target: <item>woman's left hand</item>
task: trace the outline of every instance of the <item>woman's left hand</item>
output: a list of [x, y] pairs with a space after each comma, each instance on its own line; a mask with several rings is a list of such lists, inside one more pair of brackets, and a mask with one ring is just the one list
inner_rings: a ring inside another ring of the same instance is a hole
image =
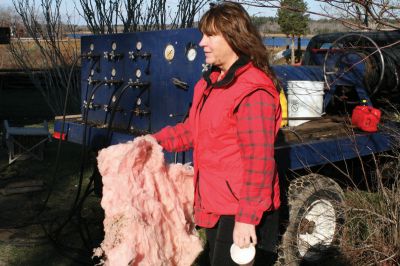
[[238, 246], [241, 248], [249, 247], [250, 245], [251, 244], [256, 245], [257, 241], [256, 233], [255, 229], [255, 225], [251, 224], [244, 223], [238, 222], [236, 220], [233, 232], [233, 242]]

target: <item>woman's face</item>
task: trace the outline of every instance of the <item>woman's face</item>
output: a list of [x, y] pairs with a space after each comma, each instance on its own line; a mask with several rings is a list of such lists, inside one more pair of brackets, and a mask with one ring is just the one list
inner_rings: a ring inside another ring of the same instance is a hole
[[238, 58], [237, 54], [234, 52], [225, 39], [221, 34], [213, 35], [209, 36], [204, 33], [199, 45], [203, 48], [205, 55], [206, 63], [219, 67], [223, 71], [227, 71], [230, 67]]

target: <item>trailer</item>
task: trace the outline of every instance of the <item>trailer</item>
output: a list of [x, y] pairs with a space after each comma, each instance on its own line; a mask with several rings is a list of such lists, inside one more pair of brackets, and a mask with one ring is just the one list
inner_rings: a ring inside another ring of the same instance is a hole
[[9, 44], [10, 42], [11, 35], [11, 31], [9, 27], [0, 27], [0, 44]]
[[[301, 261], [316, 261], [340, 239], [340, 225], [344, 219], [341, 207], [344, 201], [344, 196], [340, 181], [341, 163], [393, 150], [393, 136], [388, 129], [397, 128], [394, 123], [382, 123], [377, 132], [365, 132], [351, 125], [349, 118], [354, 108], [362, 103], [368, 106], [376, 105], [379, 96], [395, 95], [399, 88], [399, 43], [399, 30], [382, 34], [358, 33], [318, 35], [311, 39], [302, 66], [272, 66], [286, 93], [290, 84], [303, 81], [312, 82], [324, 82], [323, 113], [318, 117], [291, 117], [291, 110], [289, 105], [288, 119], [309, 121], [296, 126], [281, 127], [275, 147], [275, 151], [284, 197], [283, 201], [288, 208], [288, 224], [285, 228], [280, 247], [281, 253], [280, 260], [287, 264], [297, 265]], [[81, 144], [95, 151], [113, 144], [129, 141], [140, 135], [155, 133], [166, 125], [173, 125], [186, 119], [190, 107], [195, 83], [200, 77], [203, 69], [207, 67], [204, 63], [204, 54], [198, 45], [202, 34], [196, 29], [171, 30], [104, 35], [82, 36], [81, 41], [82, 66], [81, 71], [81, 112], [79, 116], [65, 117], [55, 122], [54, 136], [70, 142]], [[166, 153], [166, 160], [170, 162], [191, 162], [192, 152], [180, 153]]]

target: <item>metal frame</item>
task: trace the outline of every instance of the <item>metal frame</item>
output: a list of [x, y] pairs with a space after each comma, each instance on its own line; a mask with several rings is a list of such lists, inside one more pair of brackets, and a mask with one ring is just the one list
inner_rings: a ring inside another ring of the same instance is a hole
[[[276, 144], [275, 148], [276, 160], [280, 169], [284, 169], [297, 170], [315, 166], [327, 164], [387, 151], [391, 150], [393, 146], [393, 140], [391, 134], [384, 132], [369, 133], [363, 132], [355, 132], [345, 136], [339, 136], [328, 139], [301, 141], [297, 143], [288, 143]], [[85, 144], [95, 150], [103, 147], [103, 141], [106, 139], [107, 129], [87, 126], [86, 141], [83, 141], [83, 135], [84, 125], [77, 122], [66, 122], [63, 133], [66, 133], [67, 141], [79, 144]], [[114, 144], [126, 142], [132, 140], [135, 136], [131, 134], [127, 133], [113, 131], [111, 136], [110, 144]], [[54, 131], [61, 133], [62, 125], [61, 121], [55, 123]], [[166, 153], [166, 160], [170, 162], [174, 162], [173, 154]], [[190, 162], [190, 153], [185, 155]], [[185, 157], [181, 152], [179, 158]]]
[[[11, 127], [6, 119], [4, 122], [5, 135], [5, 139], [8, 150], [9, 156], [9, 164], [11, 164], [17, 160], [24, 160], [29, 158], [33, 158], [37, 160], [43, 160], [43, 155], [44, 145], [47, 141], [51, 141], [51, 136], [48, 129], [47, 122], [45, 121], [42, 127], [38, 128], [16, 127]], [[18, 138], [28, 138], [33, 141], [32, 145], [27, 146], [27, 145], [22, 143]], [[17, 152], [17, 147], [21, 149], [21, 152]]]

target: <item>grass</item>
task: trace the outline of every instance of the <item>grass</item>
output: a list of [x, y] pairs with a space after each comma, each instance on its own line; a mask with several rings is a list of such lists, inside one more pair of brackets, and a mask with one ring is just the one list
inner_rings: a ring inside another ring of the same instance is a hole
[[[75, 265], [79, 262], [90, 262], [91, 247], [85, 248], [78, 231], [82, 224], [88, 225], [93, 242], [89, 245], [97, 246], [102, 237], [102, 211], [99, 203], [100, 199], [92, 194], [87, 199], [82, 209], [82, 215], [80, 220], [75, 215], [57, 236], [54, 232], [67, 218], [76, 195], [79, 177], [81, 146], [70, 143], [63, 143], [59, 167], [54, 176], [58, 141], [48, 142], [45, 148], [45, 159], [41, 161], [30, 160], [18, 161], [9, 166], [5, 147], [0, 148], [0, 188], [5, 188], [11, 184], [35, 180], [42, 180], [45, 184], [45, 191], [8, 195], [0, 195], [0, 265]], [[87, 166], [84, 175], [84, 188], [91, 173], [91, 168]], [[45, 229], [57, 241], [53, 244], [46, 234]], [[48, 204], [44, 205], [50, 188], [52, 192]], [[44, 206], [44, 211], [39, 215]]]
[[[36, 43], [32, 40], [22, 40], [19, 43], [18, 39], [12, 39], [11, 42], [15, 44], [21, 45], [21, 47], [26, 53], [26, 58], [29, 62], [33, 62], [33, 66], [38, 69], [44, 68], [48, 68], [48, 62], [42, 58], [43, 56], [39, 48]], [[16, 63], [12, 54], [10, 50], [9, 44], [2, 44], [0, 47], [0, 54], [2, 55], [0, 58], [0, 70], [5, 69], [20, 69], [20, 66]], [[70, 56], [75, 51], [80, 51], [80, 39], [70, 39], [66, 38], [59, 41], [58, 44], [60, 48], [60, 52], [66, 56]], [[47, 47], [43, 41], [41, 41], [43, 47]]]
[[[376, 181], [371, 191], [365, 191], [356, 189], [347, 191], [346, 196], [346, 222], [344, 226], [344, 233], [342, 241], [342, 249], [346, 257], [355, 265], [384, 265], [388, 266], [400, 264], [400, 191], [399, 166], [397, 161], [391, 171], [391, 176], [383, 176], [381, 170], [384, 167], [378, 167], [375, 177]], [[400, 158], [397, 154], [395, 159]]]
[[71, 261], [59, 255], [54, 251], [53, 247], [48, 244], [30, 248], [28, 247], [16, 248], [16, 245], [6, 244], [1, 244], [0, 249], [2, 254], [2, 258], [0, 261], [0, 265], [7, 265], [11, 266], [24, 265], [71, 265]]

